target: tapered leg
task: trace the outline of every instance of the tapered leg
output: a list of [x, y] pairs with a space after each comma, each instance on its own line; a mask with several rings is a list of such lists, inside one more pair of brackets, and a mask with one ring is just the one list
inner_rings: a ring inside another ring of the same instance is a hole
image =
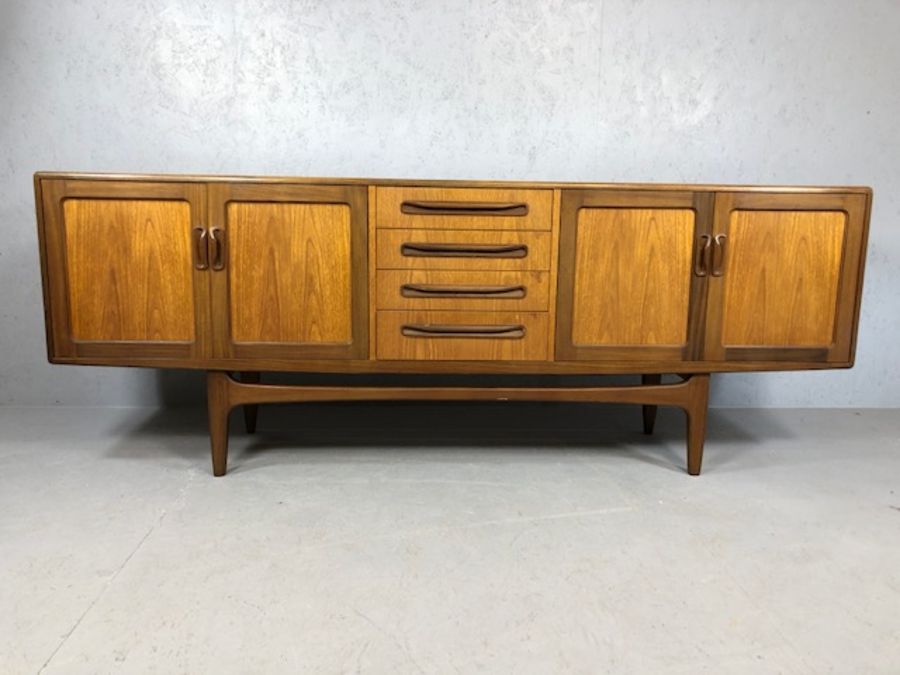
[[228, 419], [232, 407], [229, 398], [229, 377], [225, 373], [217, 372], [208, 372], [207, 377], [208, 415], [213, 471], [214, 476], [221, 476], [225, 475], [227, 468], [228, 438]]
[[[258, 408], [258, 404], [244, 404], [243, 409], [246, 433], [251, 434], [255, 433], [257, 424]], [[256, 384], [260, 382], [260, 372], [242, 372], [240, 378], [242, 383]]]
[[[642, 405], [643, 421], [643, 428], [644, 434], [650, 435], [653, 433], [657, 414], [657, 405]], [[657, 385], [661, 383], [661, 375], [657, 374], [644, 374], [641, 379], [642, 385]]]
[[687, 467], [689, 475], [700, 475], [701, 469], [704, 443], [705, 439], [708, 405], [710, 376], [706, 374], [695, 374], [690, 377], [691, 390], [688, 403], [684, 409], [687, 417]]

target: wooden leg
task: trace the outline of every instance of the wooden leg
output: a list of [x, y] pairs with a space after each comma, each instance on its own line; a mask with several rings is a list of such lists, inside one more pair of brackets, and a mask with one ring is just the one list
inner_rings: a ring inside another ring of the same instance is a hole
[[699, 475], [701, 471], [704, 441], [705, 441], [710, 379], [709, 374], [697, 374], [691, 376], [689, 381], [690, 389], [687, 402], [684, 408], [687, 420], [687, 468], [690, 475]]
[[229, 397], [229, 387], [231, 380], [227, 374], [220, 372], [207, 372], [208, 415], [213, 469], [214, 476], [224, 476], [227, 468], [228, 438], [228, 419], [232, 407]]
[[[243, 409], [246, 433], [251, 434], [255, 433], [257, 425], [258, 408], [258, 404], [244, 404]], [[260, 372], [241, 372], [240, 379], [242, 383], [256, 384], [260, 382]]]
[[[644, 434], [649, 435], [653, 434], [657, 413], [657, 405], [642, 405], [643, 421], [643, 430]], [[657, 374], [646, 374], [641, 377], [641, 385], [659, 385], [661, 382], [661, 375]]]

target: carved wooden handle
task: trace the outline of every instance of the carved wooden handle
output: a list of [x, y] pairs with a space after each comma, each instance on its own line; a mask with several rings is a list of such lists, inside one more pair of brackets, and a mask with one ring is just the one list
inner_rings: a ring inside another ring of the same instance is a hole
[[401, 326], [401, 334], [406, 337], [429, 338], [481, 338], [504, 339], [522, 339], [525, 335], [525, 325], [463, 325], [411, 324]]
[[725, 248], [727, 237], [725, 234], [719, 234], [714, 237], [714, 246], [711, 258], [712, 259], [711, 268], [711, 276], [716, 277], [722, 277], [724, 272], [723, 270], [725, 254]]
[[466, 257], [489, 258], [522, 258], [527, 257], [528, 251], [527, 245], [521, 244], [496, 245], [488, 244], [416, 243], [403, 243], [401, 247], [401, 255], [408, 257]]
[[400, 292], [403, 297], [413, 298], [432, 297], [466, 297], [519, 299], [526, 297], [526, 287], [522, 285], [500, 286], [471, 286], [461, 285], [457, 286], [445, 285], [411, 284], [403, 284], [400, 288]]
[[701, 243], [697, 250], [697, 254], [694, 271], [696, 276], [701, 277], [706, 277], [708, 273], [709, 263], [709, 255], [712, 243], [712, 236], [705, 234], [700, 236]]
[[215, 227], [210, 229], [209, 236], [213, 251], [212, 256], [211, 269], [215, 271], [222, 271], [225, 267], [225, 258], [226, 254], [225, 247], [225, 230]]
[[401, 205], [401, 212], [410, 215], [477, 215], [500, 216], [523, 216], [528, 214], [528, 205], [524, 203], [459, 202], [447, 201], [404, 201]]
[[202, 271], [209, 269], [209, 258], [207, 240], [207, 232], [205, 228], [198, 226], [192, 229], [194, 267], [195, 270]]

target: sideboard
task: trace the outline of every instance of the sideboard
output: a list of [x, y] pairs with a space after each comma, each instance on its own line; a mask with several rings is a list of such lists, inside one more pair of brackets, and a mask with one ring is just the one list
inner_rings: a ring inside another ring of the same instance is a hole
[[[642, 404], [644, 429], [650, 434], [658, 405], [680, 407], [687, 415], [687, 472], [700, 474], [711, 372], [847, 368], [853, 365], [872, 190], [862, 187], [754, 187], [719, 185], [615, 184], [39, 173], [35, 183], [48, 352], [51, 363], [205, 369], [214, 475], [226, 472], [229, 413], [242, 405], [248, 431], [254, 431], [258, 404], [309, 401], [388, 400], [582, 401]], [[359, 386], [267, 385], [261, 372], [345, 373], [637, 375], [634, 384], [550, 386]]]

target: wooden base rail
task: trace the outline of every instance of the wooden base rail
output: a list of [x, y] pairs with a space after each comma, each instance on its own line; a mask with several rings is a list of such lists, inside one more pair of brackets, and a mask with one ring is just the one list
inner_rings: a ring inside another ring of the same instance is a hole
[[653, 430], [657, 405], [674, 406], [684, 410], [687, 420], [687, 471], [692, 475], [700, 474], [706, 427], [710, 375], [706, 374], [686, 375], [677, 383], [662, 384], [660, 375], [643, 375], [641, 384], [597, 387], [432, 387], [370, 386], [308, 386], [261, 384], [258, 373], [242, 373], [240, 382], [226, 372], [210, 371], [207, 376], [209, 426], [214, 476], [222, 476], [227, 472], [228, 422], [231, 409], [243, 405], [247, 432], [255, 431], [257, 405], [268, 403], [295, 403], [299, 402], [432, 400], [437, 401], [547, 401], [639, 404], [643, 406], [644, 433], [650, 434]]

